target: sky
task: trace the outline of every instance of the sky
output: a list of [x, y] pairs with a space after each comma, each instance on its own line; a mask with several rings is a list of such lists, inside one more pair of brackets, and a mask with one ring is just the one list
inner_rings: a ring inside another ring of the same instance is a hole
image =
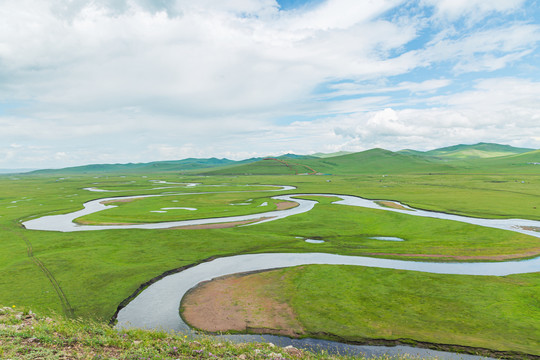
[[288, 153], [309, 154], [317, 152], [360, 151], [378, 147], [394, 151], [402, 149], [428, 150], [450, 145], [489, 142], [539, 149], [540, 141], [540, 0], [145, 0], [0, 0], [0, 168], [55, 168], [95, 163], [119, 163], [213, 157], [237, 159]]

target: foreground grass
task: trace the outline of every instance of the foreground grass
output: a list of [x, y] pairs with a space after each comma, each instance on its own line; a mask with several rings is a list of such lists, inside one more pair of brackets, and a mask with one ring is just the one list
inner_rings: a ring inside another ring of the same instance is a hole
[[[124, 359], [128, 360], [173, 359], [213, 359], [268, 360], [303, 359], [307, 360], [330, 359], [335, 360], [366, 359], [360, 356], [345, 356], [331, 355], [325, 352], [316, 353], [291, 347], [283, 348], [263, 343], [234, 343], [227, 341], [219, 341], [206, 336], [193, 339], [185, 335], [153, 331], [137, 330], [117, 331], [108, 326], [96, 322], [77, 320], [67, 320], [60, 318], [39, 317], [28, 311], [21, 311], [7, 307], [0, 307], [0, 359], [37, 359], [44, 360], [77, 359]], [[369, 358], [373, 360], [411, 359], [411, 356]]]
[[[0, 303], [24, 305], [42, 313], [62, 312], [60, 289], [76, 317], [108, 322], [120, 303], [135, 291], [139, 285], [169, 270], [196, 263], [210, 257], [263, 252], [322, 252], [356, 255], [368, 253], [421, 254], [443, 254], [449, 256], [523, 254], [540, 246], [539, 239], [495, 229], [486, 229], [434, 219], [421, 219], [406, 215], [329, 204], [323, 197], [312, 212], [254, 226], [215, 230], [118, 230], [72, 233], [30, 231], [22, 228], [19, 222], [38, 216], [71, 212], [82, 208], [83, 202], [98, 198], [196, 190], [189, 188], [150, 190], [156, 186], [143, 174], [122, 176], [100, 176], [88, 175], [64, 178], [47, 176], [0, 177]], [[244, 184], [273, 184], [294, 185], [299, 188], [288, 193], [332, 193], [356, 195], [374, 199], [398, 200], [415, 207], [457, 213], [472, 216], [540, 219], [540, 175], [410, 175], [330, 177], [313, 176], [181, 178], [174, 174], [155, 174], [151, 177], [173, 182], [202, 182], [207, 186], [229, 184], [231, 189]], [[140, 202], [141, 210], [147, 211], [190, 204], [156, 202]], [[258, 196], [278, 195], [280, 191], [250, 196], [239, 195], [223, 200], [238, 202], [252, 198], [255, 205]], [[398, 236], [408, 241], [396, 242], [372, 240], [370, 236]], [[94, 193], [82, 189], [91, 186], [113, 190], [115, 193]], [[436, 287], [428, 287], [423, 301], [429, 303], [437, 292]], [[323, 244], [308, 244], [302, 239], [317, 236], [327, 241]], [[485, 318], [478, 328], [488, 327], [491, 319]], [[242, 207], [223, 205], [221, 209], [241, 210]], [[460, 302], [467, 294], [457, 293], [454, 301]], [[140, 205], [126, 203], [123, 212]], [[47, 268], [45, 272], [37, 265], [36, 258]], [[342, 289], [344, 296], [349, 296], [353, 290]], [[326, 304], [312, 311], [314, 317]], [[321, 287], [320, 299], [327, 298]], [[417, 283], [409, 282], [412, 290]], [[537, 295], [530, 298], [538, 302]], [[530, 308], [539, 309], [537, 303]], [[530, 275], [538, 278], [540, 273]]]
[[[471, 347], [470, 351], [474, 353], [476, 347], [498, 351], [516, 352], [515, 358], [526, 358], [525, 354], [540, 356], [540, 312], [538, 306], [540, 290], [540, 278], [535, 274], [512, 275], [503, 277], [430, 274], [417, 272], [350, 266], [310, 265], [245, 275], [250, 278], [250, 289], [236, 289], [236, 293], [255, 292], [261, 300], [267, 298], [290, 305], [304, 329], [303, 336], [336, 339], [341, 341], [369, 343], [374, 340], [402, 341], [406, 343], [425, 342], [442, 349], [452, 350], [452, 344]], [[256, 303], [250, 305], [256, 308], [263, 305]]]

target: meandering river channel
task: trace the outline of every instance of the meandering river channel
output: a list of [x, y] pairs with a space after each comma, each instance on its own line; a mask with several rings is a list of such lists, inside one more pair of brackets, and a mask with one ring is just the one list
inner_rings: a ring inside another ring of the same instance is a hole
[[[443, 263], [395, 260], [355, 256], [347, 256], [323, 253], [273, 253], [241, 255], [215, 259], [167, 276], [151, 285], [139, 294], [126, 306], [120, 310], [117, 316], [117, 328], [135, 328], [158, 329], [186, 332], [190, 330], [179, 315], [179, 307], [182, 298], [187, 291], [203, 281], [230, 274], [310, 264], [336, 264], [386, 268], [446, 274], [502, 276], [512, 274], [536, 272], [540, 271], [540, 257], [522, 261], [467, 263]], [[340, 198], [333, 204], [364, 207], [402, 213], [413, 216], [419, 216], [450, 220], [522, 233], [540, 238], [540, 233], [528, 229], [540, 228], [540, 221], [517, 219], [482, 219], [415, 209], [396, 202], [396, 208], [381, 205], [382, 200], [369, 200], [354, 196], [334, 194], [291, 194], [274, 196], [273, 199], [295, 202], [299, 205], [291, 209], [240, 216], [168, 222], [124, 225], [82, 225], [72, 222], [76, 218], [113, 207], [104, 203], [121, 199], [180, 195], [208, 194], [207, 193], [173, 193], [97, 199], [84, 203], [84, 209], [67, 214], [46, 216], [24, 222], [26, 229], [65, 232], [116, 229], [160, 229], [190, 225], [197, 225], [264, 219], [249, 226], [262, 222], [273, 221], [312, 210], [317, 202], [296, 198], [304, 196], [331, 196]], [[234, 335], [228, 337], [235, 340], [252, 341], [264, 339], [283, 345], [291, 344], [304, 347], [321, 346], [328, 349], [335, 348], [340, 350], [371, 355], [406, 353], [422, 356], [437, 356], [442, 359], [480, 359], [481, 357], [440, 352], [403, 346], [395, 347], [373, 346], [355, 346], [320, 340], [308, 339], [295, 340], [277, 336]], [[274, 191], [294, 190], [294, 187], [280, 187]]]
[[[256, 254], [240, 255], [215, 259], [167, 276], [148, 287], [118, 312], [116, 328], [133, 328], [156, 329], [180, 332], [192, 332], [179, 315], [179, 308], [181, 300], [187, 291], [202, 282], [222, 276], [238, 273], [310, 264], [350, 265], [397, 269], [448, 274], [493, 275], [501, 276], [515, 273], [532, 272], [540, 270], [540, 257], [532, 260], [495, 263], [437, 263], [406, 261], [353, 256], [347, 256], [322, 253], [271, 253], [267, 254]], [[406, 353], [422, 356], [437, 356], [441, 359], [479, 359], [484, 357], [479, 357], [415, 348], [406, 346], [392, 347], [342, 344], [336, 342], [313, 339], [290, 339], [285, 337], [266, 335], [227, 335], [229, 339], [243, 341], [259, 341], [263, 338], [283, 346], [290, 345], [305, 347], [320, 347], [359, 354], [363, 353], [373, 355]]]

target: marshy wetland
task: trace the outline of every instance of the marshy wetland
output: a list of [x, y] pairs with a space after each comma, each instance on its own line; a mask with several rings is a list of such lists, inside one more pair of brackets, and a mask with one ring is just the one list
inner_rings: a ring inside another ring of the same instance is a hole
[[[318, 337], [355, 343], [383, 342], [456, 345], [468, 348], [539, 355], [540, 315], [535, 300], [540, 289], [538, 274], [539, 233], [534, 230], [540, 218], [535, 208], [540, 197], [540, 178], [535, 175], [523, 175], [527, 182], [516, 182], [513, 175], [434, 175], [352, 176], [312, 177], [282, 176], [197, 177], [164, 174], [153, 183], [141, 175], [91, 177], [79, 175], [61, 178], [48, 176], [3, 177], [2, 200], [3, 271], [14, 281], [21, 281], [17, 287], [4, 283], [0, 291], [4, 301], [27, 305], [38, 310], [62, 312], [67, 315], [109, 321], [120, 304], [119, 327], [123, 316], [153, 286], [169, 280], [163, 278], [129, 302], [140, 286], [171, 271], [177, 276], [214, 262], [204, 262], [212, 258], [223, 261], [236, 255], [271, 256], [264, 268], [286, 268], [254, 275], [265, 277], [264, 286], [253, 288], [292, 308], [304, 331], [299, 336]], [[312, 256], [313, 252], [369, 259], [368, 261], [425, 264], [429, 267], [502, 268], [506, 273], [453, 273], [434, 271], [426, 272], [417, 268], [376, 268], [331, 261], [334, 265], [323, 265], [321, 261], [284, 262], [276, 257]], [[40, 220], [62, 218], [71, 228], [39, 228]], [[186, 228], [188, 221], [204, 221], [198, 224], [235, 223], [226, 228]], [[180, 299], [177, 294], [169, 309], [175, 316], [168, 319], [179, 320]], [[229, 274], [254, 270], [242, 268], [242, 262], [230, 265]], [[34, 264], [37, 259], [47, 270], [48, 276]], [[370, 203], [369, 207], [354, 205], [354, 201]], [[292, 187], [282, 188], [266, 184], [286, 184]], [[307, 243], [306, 239], [325, 241], [317, 244]], [[217, 273], [204, 280], [225, 274]]]

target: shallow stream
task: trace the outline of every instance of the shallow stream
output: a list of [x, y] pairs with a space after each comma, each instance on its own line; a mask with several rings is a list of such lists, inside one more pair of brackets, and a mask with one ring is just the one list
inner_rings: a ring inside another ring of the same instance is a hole
[[[202, 282], [218, 277], [238, 273], [286, 267], [311, 264], [351, 265], [419, 271], [446, 274], [489, 275], [501, 276], [510, 274], [539, 271], [540, 267], [540, 257], [533, 260], [492, 263], [439, 263], [406, 261], [353, 256], [348, 256], [320, 253], [272, 253], [268, 254], [250, 254], [219, 258], [209, 262], [205, 262], [175, 274], [169, 275], [146, 288], [125, 307], [120, 310], [117, 316], [117, 328], [133, 328], [156, 329], [190, 333], [191, 329], [184, 322], [178, 313], [181, 300], [187, 291]], [[358, 345], [351, 345], [315, 339], [291, 339], [286, 337], [265, 335], [228, 335], [224, 337], [239, 341], [259, 341], [263, 339], [283, 346], [290, 345], [301, 347], [319, 347], [357, 354], [364, 353], [371, 355], [407, 353], [425, 356], [437, 356], [441, 359], [478, 359], [482, 357], [472, 357], [463, 355], [404, 346], [395, 347]]]
[[[447, 274], [502, 276], [512, 274], [527, 273], [540, 271], [540, 257], [529, 260], [519, 261], [468, 263], [447, 263], [408, 261], [317, 253], [276, 253], [241, 255], [221, 258], [192, 267], [178, 273], [167, 276], [148, 287], [118, 313], [118, 328], [141, 328], [188, 332], [192, 330], [179, 317], [179, 306], [182, 298], [187, 291], [203, 281], [230, 274], [309, 264], [334, 264], [376, 267]], [[378, 204], [385, 200], [369, 200], [354, 196], [331, 194], [291, 194], [274, 196], [273, 199], [295, 202], [299, 205], [291, 209], [240, 216], [168, 222], [125, 225], [79, 225], [72, 221], [78, 217], [115, 207], [103, 203], [122, 199], [178, 195], [191, 195], [203, 193], [166, 193], [168, 194], [105, 198], [90, 201], [84, 204], [84, 209], [67, 214], [46, 216], [30, 220], [22, 223], [27, 229], [65, 232], [119, 229], [160, 229], [190, 225], [232, 222], [265, 218], [264, 220], [244, 226], [253, 226], [259, 223], [272, 221], [312, 210], [317, 201], [299, 199], [295, 197], [319, 195], [337, 197], [341, 199], [333, 203], [338, 205], [357, 206], [401, 213], [409, 215], [450, 220], [522, 233], [540, 238], [540, 233], [525, 228], [540, 228], [540, 221], [517, 219], [482, 219], [415, 209], [396, 202], [392, 202], [406, 209], [386, 207]], [[326, 349], [356, 354], [363, 353], [368, 355], [395, 354], [404, 353], [421, 356], [437, 356], [441, 359], [484, 359], [481, 357], [449, 353], [404, 346], [387, 347], [383, 346], [357, 346], [322, 340], [310, 339], [295, 340], [284, 337], [267, 335], [231, 335], [227, 338], [240, 341], [259, 341], [263, 339], [284, 346], [290, 344], [299, 347], [322, 347]], [[283, 186], [274, 191], [294, 190], [294, 187]], [[395, 237], [391, 241], [399, 241]]]

